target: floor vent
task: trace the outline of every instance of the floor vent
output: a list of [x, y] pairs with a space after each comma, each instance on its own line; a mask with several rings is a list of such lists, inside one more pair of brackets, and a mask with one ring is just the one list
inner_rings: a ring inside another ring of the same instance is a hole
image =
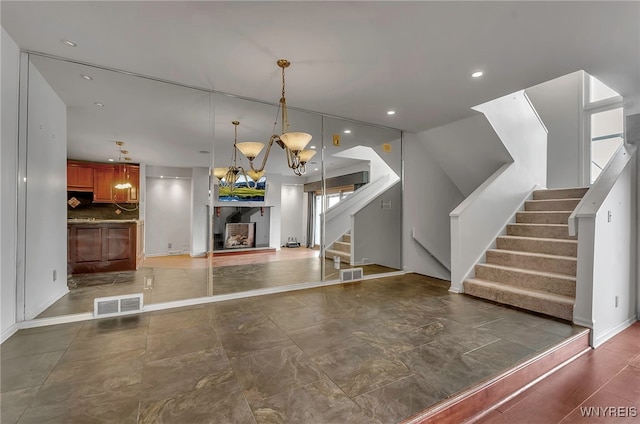
[[340, 271], [340, 280], [343, 282], [348, 282], [362, 279], [363, 277], [363, 268], [353, 268], [351, 269], [345, 269]]
[[102, 317], [122, 315], [142, 311], [143, 303], [143, 293], [135, 294], [107, 297], [97, 298], [94, 299], [94, 317]]
[[168, 253], [169, 256], [182, 255], [185, 253], [181, 250], [170, 250]]

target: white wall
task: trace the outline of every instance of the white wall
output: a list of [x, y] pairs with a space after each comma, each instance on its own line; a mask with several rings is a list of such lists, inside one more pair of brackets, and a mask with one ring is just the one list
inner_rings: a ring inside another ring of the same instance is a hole
[[638, 296], [636, 252], [637, 246], [637, 163], [635, 146], [625, 145], [620, 148], [612, 160], [604, 169], [600, 177], [584, 197], [569, 219], [570, 234], [578, 234], [578, 263], [574, 323], [592, 328], [591, 339], [592, 346], [596, 347], [632, 323], [637, 319], [637, 304]]
[[[380, 195], [353, 215], [351, 246], [353, 254], [351, 260], [354, 265], [376, 264], [402, 270], [402, 252], [398, 247], [402, 246], [402, 186], [400, 181]], [[383, 201], [391, 207], [382, 207]]]
[[191, 241], [190, 252], [191, 256], [205, 256], [207, 252], [208, 226], [209, 219], [208, 215], [209, 195], [209, 169], [204, 167], [193, 168], [191, 191], [191, 230], [190, 228]]
[[446, 279], [450, 279], [450, 272], [421, 247], [412, 237], [412, 230], [416, 229], [425, 236], [437, 256], [450, 260], [451, 251], [450, 236], [450, 222], [449, 213], [460, 203], [464, 200], [464, 196], [440, 166], [428, 148], [426, 141], [414, 134], [403, 133], [404, 175], [403, 216], [403, 262], [406, 271]]
[[[636, 165], [635, 160], [622, 173], [605, 200], [595, 218], [595, 235], [593, 281], [593, 306], [594, 312], [593, 343], [594, 347], [602, 343], [637, 319], [637, 287], [635, 275], [636, 269], [636, 242], [635, 238], [636, 228], [636, 186], [637, 182]], [[611, 211], [611, 221], [607, 219]], [[614, 302], [618, 296], [618, 305]]]
[[509, 154], [491, 126], [482, 114], [478, 114], [471, 117], [417, 134], [418, 138], [424, 142], [427, 147], [429, 153], [441, 167], [462, 194], [468, 196], [500, 167], [505, 163], [511, 161]]
[[547, 188], [565, 188], [581, 186], [581, 167], [583, 144], [581, 137], [581, 115], [583, 111], [582, 98], [584, 71], [578, 71], [535, 86], [527, 89], [525, 91], [548, 130], [547, 157]]
[[267, 187], [265, 195], [265, 204], [270, 207], [270, 225], [269, 246], [278, 249], [282, 246], [281, 234], [282, 218], [281, 219], [282, 210], [281, 206], [282, 200], [282, 192], [281, 188], [282, 184], [282, 176], [275, 174], [267, 176]]
[[282, 223], [281, 232], [281, 240], [283, 245], [291, 237], [296, 238], [301, 245], [306, 245], [306, 230], [305, 226], [306, 222], [306, 215], [304, 212], [306, 209], [306, 196], [304, 196], [303, 185], [295, 185], [283, 184], [281, 198], [281, 219]]
[[[191, 179], [162, 178], [156, 178], [148, 176], [146, 180], [146, 201], [145, 236], [146, 256], [154, 256], [167, 255], [170, 250], [180, 250], [186, 252], [190, 252], [191, 206]], [[170, 242], [171, 248], [167, 247]]]
[[[640, 318], [640, 224], [640, 184], [637, 183], [637, 179], [640, 177], [637, 173], [640, 168], [640, 154], [636, 154], [637, 158], [636, 171], [636, 183], [637, 187], [636, 198], [636, 216], [635, 218], [637, 235], [636, 244], [637, 257], [636, 262], [636, 290], [637, 294], [636, 313], [639, 320]], [[636, 112], [635, 114], [626, 116], [625, 123], [625, 130], [626, 142], [640, 149], [640, 113]]]
[[462, 292], [464, 280], [474, 275], [474, 265], [484, 259], [485, 251], [495, 243], [495, 238], [504, 231], [505, 224], [513, 219], [517, 210], [521, 209], [525, 200], [535, 188], [546, 186], [546, 153], [547, 132], [524, 92], [520, 91], [480, 105], [473, 108], [484, 114], [513, 159], [513, 163], [506, 163], [451, 212], [451, 292]]
[[0, 252], [0, 344], [16, 330], [16, 258], [17, 224], [17, 168], [18, 146], [18, 101], [19, 79], [19, 65], [20, 53], [18, 47], [2, 27], [1, 34], [1, 82], [0, 89], [1, 99], [0, 108], [1, 114], [0, 175]]
[[[28, 125], [26, 213], [25, 304], [25, 319], [32, 319], [67, 292], [67, 233], [66, 180], [66, 106], [32, 64], [29, 69]], [[57, 275], [57, 280], [52, 279], [54, 271]]]

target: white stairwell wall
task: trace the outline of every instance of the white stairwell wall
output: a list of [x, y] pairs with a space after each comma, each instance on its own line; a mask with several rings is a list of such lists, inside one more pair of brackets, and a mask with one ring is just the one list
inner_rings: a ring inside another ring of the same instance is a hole
[[638, 293], [636, 252], [637, 246], [637, 146], [623, 144], [592, 186], [569, 219], [570, 235], [578, 235], [578, 260], [576, 294], [576, 302], [574, 312], [574, 323], [592, 328], [591, 337], [591, 346], [597, 347], [638, 319]]
[[463, 281], [473, 275], [474, 265], [483, 258], [486, 250], [491, 247], [498, 235], [503, 231], [505, 223], [509, 221], [534, 189], [546, 186], [547, 142], [547, 130], [524, 92], [520, 91], [472, 108], [484, 114], [512, 158], [512, 162], [505, 164], [451, 212], [451, 259], [452, 273], [450, 291], [459, 293], [463, 291]]
[[355, 159], [366, 160], [370, 162], [370, 182], [357, 190], [351, 195], [326, 211], [325, 216], [325, 246], [329, 246], [339, 239], [340, 237], [351, 229], [352, 221], [352, 215], [364, 208], [373, 200], [399, 182], [400, 178], [372, 148], [363, 146], [357, 146], [334, 155]]

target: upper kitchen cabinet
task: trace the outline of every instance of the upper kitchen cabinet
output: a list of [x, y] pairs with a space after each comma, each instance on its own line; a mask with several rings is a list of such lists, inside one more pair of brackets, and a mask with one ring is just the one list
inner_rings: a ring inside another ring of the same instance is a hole
[[94, 171], [94, 176], [93, 203], [139, 203], [139, 165], [127, 165], [126, 169], [127, 181], [131, 184], [131, 188], [127, 189], [115, 189], [117, 170], [115, 166], [96, 164]]
[[91, 164], [82, 162], [68, 161], [67, 164], [67, 191], [80, 191], [89, 192], [93, 191], [94, 183], [94, 169]]

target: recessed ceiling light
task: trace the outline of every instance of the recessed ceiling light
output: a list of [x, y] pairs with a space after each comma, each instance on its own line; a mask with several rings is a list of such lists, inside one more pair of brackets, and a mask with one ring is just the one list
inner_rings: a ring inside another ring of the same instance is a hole
[[471, 77], [475, 78], [479, 78], [479, 77], [483, 76], [483, 71], [476, 71], [471, 74]]
[[202, 154], [208, 154], [211, 153], [207, 150], [200, 150], [199, 153]]
[[163, 179], [164, 178], [161, 174], [160, 178]]
[[311, 148], [309, 149], [316, 149], [316, 146], [314, 145], [309, 147]]
[[92, 80], [94, 79], [89, 75], [81, 75], [83, 79], [91, 81]]
[[344, 131], [345, 134], [350, 134], [351, 132], [351, 130], [347, 130], [349, 129], [345, 130]]
[[314, 171], [318, 171], [319, 169], [318, 168], [314, 168]]
[[387, 110], [387, 115], [394, 115], [396, 112], [393, 110], [389, 110], [388, 112]]
[[108, 160], [109, 162], [113, 162], [115, 160], [113, 158], [109, 158]]
[[77, 45], [78, 44], [70, 40], [66, 39], [65, 39], [61, 41], [66, 45], [70, 47], [76, 47]]
[[98, 107], [104, 107], [104, 104], [100, 102], [95, 102], [94, 104]]

